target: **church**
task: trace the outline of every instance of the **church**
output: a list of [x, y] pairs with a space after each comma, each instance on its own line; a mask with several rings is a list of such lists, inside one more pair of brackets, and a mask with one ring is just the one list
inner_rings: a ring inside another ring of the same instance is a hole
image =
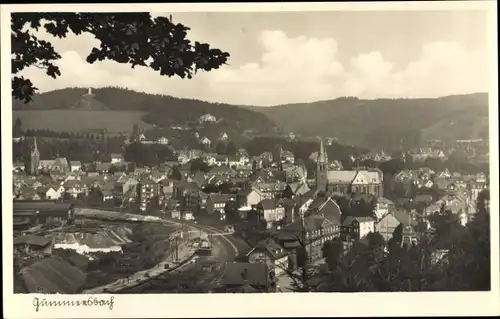
[[349, 195], [354, 193], [372, 195], [378, 198], [383, 196], [383, 175], [381, 171], [376, 169], [339, 170], [329, 170], [327, 156], [324, 147], [323, 140], [321, 139], [320, 144], [320, 148], [318, 156], [316, 174], [316, 192], [334, 193], [341, 193], [345, 195]]
[[31, 175], [37, 175], [40, 163], [40, 153], [38, 149], [36, 138], [35, 136], [34, 138], [34, 142], [33, 147], [31, 150], [30, 156], [29, 167], [28, 165], [29, 170], [28, 174]]

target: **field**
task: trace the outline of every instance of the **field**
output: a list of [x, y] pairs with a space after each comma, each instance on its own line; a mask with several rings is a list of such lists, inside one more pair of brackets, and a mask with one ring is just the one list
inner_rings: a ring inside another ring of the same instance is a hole
[[24, 129], [47, 129], [62, 132], [90, 132], [94, 130], [106, 129], [109, 135], [115, 135], [121, 132], [125, 134], [131, 132], [132, 128], [135, 123], [146, 129], [152, 126], [140, 120], [144, 112], [132, 111], [93, 111], [71, 110], [18, 110], [13, 112], [13, 121], [18, 117], [21, 119]]

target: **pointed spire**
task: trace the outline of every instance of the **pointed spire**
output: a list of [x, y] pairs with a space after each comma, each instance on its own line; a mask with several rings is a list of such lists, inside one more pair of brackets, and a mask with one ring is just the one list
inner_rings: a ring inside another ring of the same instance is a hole
[[323, 139], [321, 137], [320, 139], [320, 149], [318, 157], [318, 163], [325, 163], [326, 161], [326, 159], [324, 151]]
[[35, 135], [34, 140], [33, 151], [38, 151], [37, 142], [36, 137]]

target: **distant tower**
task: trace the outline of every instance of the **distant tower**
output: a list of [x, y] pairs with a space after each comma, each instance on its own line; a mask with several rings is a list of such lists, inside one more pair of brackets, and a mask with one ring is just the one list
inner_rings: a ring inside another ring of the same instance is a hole
[[34, 143], [33, 147], [31, 151], [30, 162], [30, 172], [29, 170], [30, 175], [35, 175], [38, 173], [38, 169], [40, 160], [40, 154], [37, 145], [36, 137], [34, 137]]
[[87, 93], [83, 95], [83, 97], [82, 101], [85, 109], [92, 109], [92, 101], [95, 95], [95, 94], [92, 93], [92, 88], [88, 88], [88, 89]]
[[321, 137], [320, 142], [320, 150], [318, 156], [317, 162], [316, 179], [316, 187], [317, 191], [326, 191], [327, 189], [327, 182], [328, 184], [327, 175], [327, 165], [326, 156], [323, 143], [323, 139]]

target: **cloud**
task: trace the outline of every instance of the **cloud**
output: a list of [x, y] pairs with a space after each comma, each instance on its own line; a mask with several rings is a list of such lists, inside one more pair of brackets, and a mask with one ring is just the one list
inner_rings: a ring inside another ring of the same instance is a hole
[[219, 91], [227, 102], [263, 105], [268, 105], [307, 100], [315, 100], [331, 95], [334, 91], [333, 83], [342, 76], [344, 71], [341, 63], [336, 59], [337, 49], [337, 42], [333, 39], [326, 39], [308, 38], [304, 36], [291, 38], [281, 31], [265, 31], [260, 34], [258, 42], [262, 47], [264, 52], [259, 61], [249, 63], [237, 68], [226, 68], [217, 72], [209, 73], [211, 91]]
[[72, 50], [57, 40], [49, 38], [63, 57], [57, 62], [63, 75], [54, 81], [35, 68], [29, 69], [23, 74], [29, 76], [40, 90], [44, 91], [74, 86], [84, 87], [118, 86], [151, 93], [158, 93], [217, 102], [266, 106], [271, 105], [332, 99], [339, 96], [356, 96], [361, 98], [400, 97], [434, 97], [453, 94], [488, 91], [487, 56], [482, 52], [471, 52], [454, 42], [436, 42], [425, 44], [414, 60], [405, 65], [398, 65], [385, 59], [382, 52], [376, 51], [358, 54], [344, 61], [340, 56], [336, 39], [301, 36], [294, 38], [279, 30], [268, 30], [260, 33], [255, 42], [247, 45], [258, 45], [262, 50], [261, 56], [248, 63], [238, 66], [226, 66], [220, 69], [198, 75], [192, 80], [163, 77], [151, 70], [140, 67], [133, 69], [128, 66], [109, 61], [97, 62], [91, 65], [85, 62], [86, 55], [95, 44], [93, 39], [72, 40], [76, 48]]
[[372, 52], [368, 54], [363, 54], [351, 60], [352, 72], [348, 75], [345, 90], [348, 95], [352, 95], [369, 98], [386, 97], [434, 97], [446, 95], [478, 92], [488, 90], [487, 57], [479, 52], [469, 52], [454, 42], [433, 42], [423, 46], [420, 56], [400, 70], [396, 70], [391, 63], [383, 58], [380, 52]]
[[272, 105], [287, 103], [332, 99], [339, 96], [356, 96], [362, 98], [435, 97], [453, 94], [471, 93], [488, 90], [487, 58], [480, 52], [469, 52], [454, 42], [435, 42], [424, 45], [417, 59], [398, 69], [392, 62], [386, 60], [380, 51], [358, 54], [343, 65], [337, 57], [337, 42], [333, 39], [321, 39], [304, 37], [290, 38], [282, 31], [264, 31], [257, 42], [265, 49], [260, 61], [247, 64], [237, 68], [227, 68], [217, 72], [210, 73], [210, 92], [218, 91], [216, 95], [231, 103], [242, 103], [258, 105]]

